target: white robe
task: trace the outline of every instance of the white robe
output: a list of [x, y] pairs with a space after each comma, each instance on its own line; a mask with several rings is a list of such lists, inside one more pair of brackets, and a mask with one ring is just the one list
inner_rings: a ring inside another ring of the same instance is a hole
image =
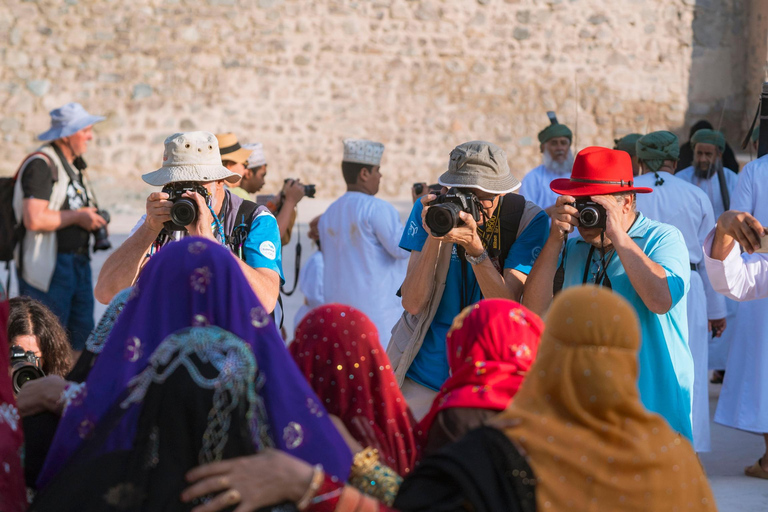
[[[655, 174], [646, 174], [635, 178], [635, 186], [652, 188], [654, 192], [647, 194], [637, 194], [637, 207], [646, 217], [677, 227], [684, 237], [691, 263], [698, 266], [703, 260], [702, 246], [707, 235], [715, 227], [715, 218], [709, 198], [698, 188], [664, 171], [658, 174], [665, 182], [657, 186]], [[708, 319], [718, 319], [726, 316], [725, 299], [714, 291], [703, 268], [691, 272], [690, 290], [688, 296], [688, 314], [689, 346], [694, 360], [693, 416], [693, 444], [697, 453], [711, 450], [709, 420], [708, 368], [708, 344], [710, 337], [708, 330]]]
[[400, 298], [396, 294], [405, 278], [409, 253], [398, 246], [404, 229], [398, 213], [392, 205], [376, 197], [359, 192], [346, 192], [323, 213], [318, 226], [324, 260], [324, 298], [327, 303], [339, 303], [349, 305], [365, 313], [376, 326], [382, 346], [386, 349], [392, 328], [401, 316], [403, 311]]
[[[675, 174], [675, 176], [694, 184], [706, 193], [712, 204], [716, 219], [720, 217], [725, 210], [720, 189], [719, 178], [715, 175], [708, 179], [696, 178], [693, 166], [689, 166]], [[724, 370], [735, 329], [726, 327], [725, 331], [720, 337], [712, 339], [709, 346], [709, 369], [716, 370]], [[726, 320], [727, 326], [735, 326], [738, 309], [738, 302], [726, 298], [726, 307], [727, 313]], [[729, 197], [733, 198], [738, 179], [738, 175], [729, 169], [725, 168], [724, 175]]]
[[521, 187], [517, 192], [543, 209], [545, 209], [555, 204], [559, 196], [549, 188], [551, 181], [560, 178], [569, 178], [569, 172], [561, 175], [548, 171], [544, 165], [540, 165], [527, 173], [523, 179]]
[[[757, 433], [768, 433], [768, 348], [768, 298], [756, 299], [758, 295], [745, 293], [747, 282], [737, 283], [731, 298], [755, 298], [755, 300], [740, 303], [727, 362], [726, 372], [715, 415], [715, 421], [727, 426]], [[740, 173], [736, 190], [731, 201], [731, 209], [751, 213], [764, 225], [768, 225], [768, 156], [764, 156], [746, 165]], [[751, 272], [760, 269], [763, 257], [747, 259], [752, 262]], [[765, 286], [766, 275], [758, 275], [761, 286]], [[707, 262], [709, 268], [712, 262]]]
[[305, 296], [305, 301], [298, 310], [294, 319], [294, 332], [300, 322], [307, 313], [313, 309], [325, 303], [323, 290], [324, 270], [324, 264], [323, 253], [319, 250], [313, 253], [301, 269], [298, 285], [301, 292]]

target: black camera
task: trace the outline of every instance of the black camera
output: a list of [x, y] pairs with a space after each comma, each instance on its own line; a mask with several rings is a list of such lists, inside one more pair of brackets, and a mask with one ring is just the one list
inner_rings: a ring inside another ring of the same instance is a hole
[[171, 220], [165, 223], [166, 229], [170, 231], [184, 231], [186, 226], [195, 222], [198, 215], [197, 203], [192, 198], [182, 197], [185, 192], [196, 192], [204, 197], [207, 203], [209, 195], [207, 189], [200, 184], [195, 182], [177, 182], [165, 185], [161, 191], [169, 195], [169, 199], [173, 204], [170, 212]]
[[[95, 251], [111, 249], [112, 245], [108, 238], [108, 233], [105, 225], [97, 230], [93, 231], [94, 237], [94, 245], [93, 250]], [[109, 213], [105, 210], [97, 210], [97, 214], [100, 216], [109, 224], [111, 220]]]
[[579, 211], [579, 222], [581, 227], [588, 228], [597, 228], [606, 229], [606, 212], [603, 206], [586, 198], [577, 198], [573, 206]]
[[442, 237], [456, 227], [464, 224], [459, 215], [462, 211], [471, 215], [476, 221], [480, 222], [480, 214], [482, 207], [479, 201], [473, 192], [465, 189], [451, 188], [443, 195], [438, 195], [437, 198], [428, 204], [429, 208], [426, 213], [425, 222], [434, 236], [438, 237]]
[[[316, 185], [314, 184], [308, 184], [304, 185], [304, 196], [308, 198], [314, 198], [316, 193]], [[295, 180], [291, 178], [284, 179], [284, 183], [288, 183], [290, 182], [292, 183], [297, 180]]]
[[17, 394], [23, 385], [27, 382], [45, 376], [40, 366], [39, 358], [31, 351], [25, 351], [20, 345], [14, 345], [10, 347], [10, 365], [12, 372], [12, 381], [14, 393]]

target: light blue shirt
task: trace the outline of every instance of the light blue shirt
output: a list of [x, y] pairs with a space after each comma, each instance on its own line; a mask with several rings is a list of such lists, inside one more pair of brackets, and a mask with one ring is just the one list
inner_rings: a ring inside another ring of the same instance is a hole
[[[446, 352], [446, 337], [454, 318], [462, 311], [462, 300], [466, 300], [465, 306], [476, 303], [483, 298], [481, 290], [470, 264], [466, 262], [467, 291], [463, 291], [461, 262], [454, 243], [445, 288], [440, 303], [421, 347], [405, 376], [424, 386], [437, 391], [449, 376], [449, 369]], [[548, 234], [548, 216], [541, 210], [524, 229], [516, 239], [503, 263], [503, 268], [517, 270], [527, 275], [545, 242]], [[416, 200], [400, 242], [400, 248], [410, 251], [421, 251], [428, 235], [422, 224], [422, 202]]]
[[[641, 400], [646, 408], [663, 416], [672, 428], [692, 440], [692, 392], [694, 380], [693, 360], [688, 344], [687, 307], [687, 295], [690, 284], [690, 263], [685, 242], [679, 230], [672, 226], [651, 220], [638, 213], [638, 218], [628, 232], [630, 236], [650, 259], [664, 268], [672, 300], [672, 307], [666, 314], [660, 315], [650, 311], [634, 289], [617, 254], [613, 253], [608, 266], [607, 274], [612, 290], [630, 302], [638, 314], [642, 338], [639, 354], [639, 379], [638, 383]], [[578, 236], [567, 241], [564, 288], [582, 285], [587, 267], [587, 283], [594, 283], [597, 265], [593, 263], [600, 260], [600, 251], [595, 249], [591, 262], [587, 261], [591, 246]]]

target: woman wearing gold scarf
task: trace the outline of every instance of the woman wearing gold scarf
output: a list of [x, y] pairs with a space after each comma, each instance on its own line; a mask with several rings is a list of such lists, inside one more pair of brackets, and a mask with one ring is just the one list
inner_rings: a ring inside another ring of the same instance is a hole
[[538, 356], [515, 400], [493, 423], [526, 453], [537, 482], [536, 500], [540, 510], [616, 510], [629, 511], [716, 510], [716, 505], [704, 472], [689, 442], [671, 429], [662, 417], [646, 410], [640, 402], [637, 383], [640, 336], [636, 314], [627, 302], [615, 293], [595, 286], [567, 289], [558, 295], [547, 316]]

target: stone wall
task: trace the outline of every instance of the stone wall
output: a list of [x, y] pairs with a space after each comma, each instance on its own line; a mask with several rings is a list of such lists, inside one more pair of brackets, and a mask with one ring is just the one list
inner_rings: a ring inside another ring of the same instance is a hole
[[[270, 164], [269, 186], [275, 189], [284, 177], [295, 176], [317, 183], [320, 195], [338, 194], [343, 188], [339, 167], [343, 137], [367, 137], [385, 142], [383, 195], [404, 196], [413, 180], [433, 180], [445, 166], [451, 147], [470, 139], [491, 139], [506, 149], [514, 172], [520, 177], [540, 160], [536, 133], [548, 123], [544, 112], [551, 109], [577, 132], [576, 146], [611, 145], [614, 138], [629, 132], [668, 128], [682, 133], [696, 116], [704, 115], [716, 122], [724, 103], [730, 139], [737, 139], [745, 116], [745, 76], [754, 58], [765, 64], [765, 25], [747, 21], [751, 1], [759, 9], [760, 0], [134, 0], [125, 3], [114, 0], [1, 0], [0, 11], [0, 132], [5, 148], [0, 174], [12, 173], [27, 150], [35, 147], [35, 135], [48, 127], [47, 111], [68, 101], [78, 100], [89, 110], [109, 117], [96, 127], [96, 139], [87, 156], [103, 202], [137, 204], [145, 190], [137, 176], [160, 165], [164, 137], [183, 130], [235, 131], [244, 142], [263, 141]], [[751, 30], [763, 31], [762, 38], [748, 35]]]

